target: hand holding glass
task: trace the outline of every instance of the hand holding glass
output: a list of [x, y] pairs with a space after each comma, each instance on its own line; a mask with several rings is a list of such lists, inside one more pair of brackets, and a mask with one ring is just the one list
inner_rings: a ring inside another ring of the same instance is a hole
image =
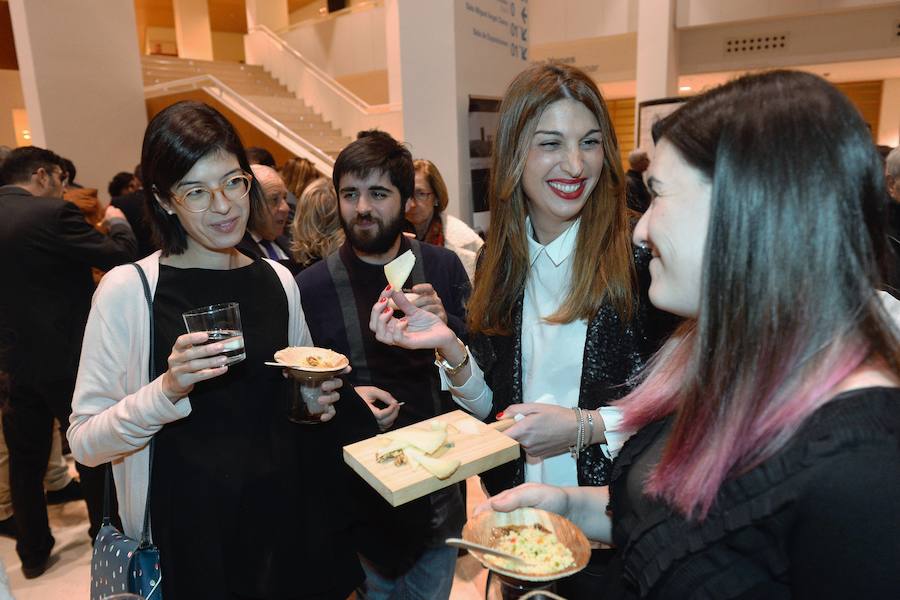
[[226, 366], [245, 360], [246, 356], [238, 303], [231, 302], [198, 308], [184, 313], [183, 318], [189, 333], [204, 332], [208, 335], [207, 341], [201, 343], [201, 345], [223, 342], [224, 350], [221, 354], [226, 357]]

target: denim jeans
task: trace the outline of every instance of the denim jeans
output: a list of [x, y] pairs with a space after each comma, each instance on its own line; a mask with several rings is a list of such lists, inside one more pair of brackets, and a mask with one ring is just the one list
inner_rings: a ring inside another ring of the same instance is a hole
[[442, 545], [427, 550], [407, 572], [395, 579], [384, 577], [364, 558], [360, 557], [366, 580], [358, 591], [362, 600], [447, 600], [450, 595], [454, 575], [458, 549]]

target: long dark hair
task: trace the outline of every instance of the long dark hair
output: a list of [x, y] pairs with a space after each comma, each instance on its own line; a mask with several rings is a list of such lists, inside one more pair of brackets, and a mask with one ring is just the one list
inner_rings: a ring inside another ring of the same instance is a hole
[[655, 126], [656, 137], [672, 144], [684, 160], [712, 181], [710, 219], [705, 250], [698, 317], [684, 326], [656, 357], [643, 383], [619, 403], [625, 410], [625, 427], [637, 427], [674, 413], [674, 425], [661, 458], [646, 482], [645, 491], [669, 502], [684, 514], [704, 518], [724, 481], [755, 466], [782, 448], [811, 414], [831, 398], [830, 390], [869, 359], [900, 375], [900, 346], [891, 321], [875, 292], [880, 279], [878, 260], [884, 235], [879, 217], [884, 199], [884, 179], [872, 139], [858, 112], [840, 91], [814, 75], [786, 70], [740, 78], [694, 99]]
[[508, 87], [501, 104], [500, 119], [494, 142], [489, 190], [491, 225], [475, 277], [473, 292], [467, 308], [469, 332], [502, 335], [510, 333], [516, 304], [524, 289], [529, 262], [525, 222], [527, 207], [522, 181], [532, 137], [542, 114], [547, 107], [558, 100], [571, 99], [581, 103], [597, 118], [604, 155], [603, 170], [581, 213], [582, 223], [577, 237], [571, 279], [565, 300], [558, 311], [547, 319], [551, 322], [563, 323], [592, 318], [604, 301], [610, 301], [623, 319], [629, 318], [633, 310], [635, 281], [629, 223], [624, 197], [624, 179], [617, 142], [604, 100], [593, 81], [578, 68], [556, 63], [544, 63], [533, 66], [519, 74]]
[[[146, 211], [154, 239], [161, 249], [164, 256], [182, 254], [187, 249], [187, 235], [176, 215], [169, 215], [158, 203], [155, 194], [168, 199], [171, 188], [187, 174], [197, 161], [213, 152], [220, 152], [234, 155], [242, 169], [250, 175], [251, 171], [241, 140], [231, 123], [220, 113], [206, 104], [192, 101], [182, 101], [165, 108], [152, 119], [148, 125], [143, 142], [141, 166]], [[251, 185], [249, 229], [258, 220], [264, 218], [266, 209], [263, 193], [254, 178]]]

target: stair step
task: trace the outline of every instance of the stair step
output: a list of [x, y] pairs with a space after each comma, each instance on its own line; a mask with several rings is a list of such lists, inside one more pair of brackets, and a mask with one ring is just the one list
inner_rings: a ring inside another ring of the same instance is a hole
[[330, 123], [295, 96], [262, 68], [256, 65], [187, 59], [150, 57], [144, 56], [142, 60], [143, 79], [146, 86], [204, 75], [214, 76], [236, 92], [330, 157], [335, 158], [352, 139], [345, 137]]

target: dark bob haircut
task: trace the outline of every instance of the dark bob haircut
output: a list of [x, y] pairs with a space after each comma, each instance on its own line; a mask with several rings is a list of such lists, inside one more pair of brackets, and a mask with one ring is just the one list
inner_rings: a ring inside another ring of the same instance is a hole
[[367, 130], [359, 133], [356, 140], [344, 148], [336, 159], [333, 171], [333, 182], [336, 192], [340, 198], [340, 180], [343, 175], [349, 173], [364, 178], [374, 171], [388, 174], [391, 182], [399, 190], [403, 207], [413, 194], [415, 182], [415, 173], [412, 156], [408, 149], [389, 134], [378, 130]]
[[[146, 208], [154, 239], [161, 249], [164, 256], [182, 254], [187, 249], [187, 234], [176, 215], [169, 215], [155, 198], [156, 193], [162, 199], [170, 199], [170, 190], [187, 174], [197, 161], [212, 153], [221, 153], [234, 155], [242, 169], [250, 175], [251, 170], [240, 138], [231, 123], [215, 109], [203, 103], [191, 101], [182, 101], [165, 108], [151, 120], [145, 133], [142, 150], [141, 169]], [[251, 185], [248, 230], [265, 214], [265, 203], [261, 189], [254, 178]]]

